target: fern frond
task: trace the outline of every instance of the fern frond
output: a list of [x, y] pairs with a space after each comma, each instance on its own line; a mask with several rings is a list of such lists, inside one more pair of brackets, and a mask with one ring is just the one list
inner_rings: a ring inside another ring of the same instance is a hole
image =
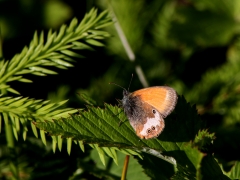
[[56, 74], [58, 73], [48, 68], [50, 67], [54, 67], [62, 69], [66, 69], [73, 66], [72, 63], [76, 57], [79, 58], [83, 57], [83, 56], [73, 51], [75, 49], [91, 49], [90, 45], [97, 46], [104, 46], [98, 39], [103, 39], [110, 36], [108, 33], [99, 29], [108, 25], [112, 22], [106, 10], [98, 15], [97, 14], [97, 10], [93, 8], [90, 12], [86, 14], [82, 21], [79, 24], [76, 18], [72, 20], [69, 26], [64, 25], [60, 28], [59, 32], [55, 32], [49, 31], [45, 42], [44, 32], [41, 32], [39, 36], [37, 32], [35, 32], [33, 39], [30, 43], [29, 47], [24, 47], [21, 53], [16, 55], [9, 61], [2, 61], [0, 64], [0, 89], [3, 92], [8, 91], [16, 94], [20, 94], [18, 92], [7, 85], [8, 82], [13, 81], [28, 82], [32, 81], [28, 79], [22, 78], [22, 75], [29, 74], [40, 76], [45, 76], [48, 74]]
[[[13, 98], [11, 97], [1, 97], [0, 100], [0, 115], [2, 119], [2, 115], [6, 125], [9, 122], [12, 126], [14, 135], [16, 139], [18, 139], [18, 135], [20, 131], [20, 123], [22, 124], [23, 128], [23, 135], [24, 139], [26, 138], [26, 134], [28, 130], [27, 125], [28, 125], [27, 121], [43, 121], [47, 120], [50, 121], [54, 118], [65, 117], [69, 116], [69, 114], [74, 113], [78, 110], [70, 108], [68, 108], [60, 109], [60, 105], [61, 106], [67, 102], [66, 100], [58, 103], [49, 103], [49, 101], [38, 100], [20, 97]], [[37, 138], [38, 136], [37, 131], [35, 126], [32, 126], [33, 133], [34, 133]], [[45, 142], [45, 134], [42, 130], [41, 135], [41, 136], [44, 142]]]

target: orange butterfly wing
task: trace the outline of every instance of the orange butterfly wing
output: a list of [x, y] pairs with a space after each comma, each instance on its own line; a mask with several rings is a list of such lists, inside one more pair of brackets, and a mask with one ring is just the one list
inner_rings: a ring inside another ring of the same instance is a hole
[[138, 90], [132, 93], [131, 96], [138, 96], [142, 99], [141, 100], [157, 109], [164, 117], [168, 116], [173, 110], [174, 109], [177, 102], [177, 95], [176, 91], [172, 88], [167, 86], [156, 86], [154, 87], [146, 88]]

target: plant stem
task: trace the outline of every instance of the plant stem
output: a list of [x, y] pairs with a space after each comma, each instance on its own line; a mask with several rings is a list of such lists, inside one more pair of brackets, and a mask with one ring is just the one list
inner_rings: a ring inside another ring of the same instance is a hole
[[[130, 61], [132, 62], [136, 62], [135, 57], [135, 55], [132, 50], [124, 33], [121, 27], [119, 22], [118, 21], [113, 9], [109, 2], [108, 1], [110, 11], [111, 13], [113, 22], [115, 22], [114, 25], [117, 32], [124, 48], [127, 54]], [[137, 74], [139, 79], [143, 86], [144, 87], [148, 87], [149, 85], [142, 70], [141, 66], [137, 65], [135, 65], [135, 69], [136, 73]]]
[[123, 168], [122, 173], [121, 180], [125, 180], [126, 178], [126, 177], [128, 166], [130, 156], [128, 155], [126, 155]]

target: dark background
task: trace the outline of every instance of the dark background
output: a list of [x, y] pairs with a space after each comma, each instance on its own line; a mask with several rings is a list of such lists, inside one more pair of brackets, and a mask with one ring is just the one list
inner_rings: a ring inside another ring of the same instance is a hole
[[[117, 104], [116, 99], [122, 99], [122, 89], [107, 83], [114, 82], [124, 87], [128, 87], [132, 73], [134, 74], [130, 92], [144, 87], [135, 72], [136, 64], [140, 65], [150, 86], [162, 85], [166, 84], [176, 89], [179, 95], [184, 95], [188, 102], [197, 105], [198, 111], [210, 132], [216, 133], [216, 139], [208, 151], [212, 151], [227, 171], [231, 166], [233, 160], [240, 160], [239, 131], [240, 123], [239, 82], [240, 62], [239, 39], [239, 18], [240, 13], [237, 1], [196, 1], [188, 0], [160, 1], [156, 0], [146, 1], [130, 1], [122, 0], [111, 2], [113, 8], [125, 34], [136, 56], [136, 63], [130, 62], [120, 41], [113, 25], [106, 29], [112, 36], [103, 42], [106, 47], [94, 47], [95, 51], [83, 50], [77, 52], [86, 57], [82, 59], [75, 59], [74, 67], [64, 70], [54, 69], [59, 75], [49, 75], [45, 77], [26, 75], [34, 83], [21, 83], [13, 82], [9, 84], [23, 96], [38, 99], [50, 100], [54, 102], [58, 102], [65, 99], [70, 99], [66, 107], [81, 108], [85, 106], [76, 93], [85, 93], [97, 102], [101, 107], [104, 102]], [[39, 32], [44, 31], [46, 35], [49, 29], [58, 30], [62, 24], [69, 24], [74, 17], [80, 21], [92, 7], [97, 7], [101, 11], [107, 9], [107, 1], [76, 1], [72, 0], [62, 1], [27, 0], [23, 1], [13, 0], [0, 0], [0, 26], [1, 30], [3, 59], [10, 60], [15, 54], [20, 53], [24, 46], [28, 46], [33, 37], [35, 31]], [[20, 144], [21, 153], [26, 154], [25, 148]], [[64, 157], [63, 152], [57, 157], [64, 161]], [[1, 144], [5, 141], [3, 132], [1, 134]], [[41, 147], [48, 157], [51, 152], [47, 152]], [[36, 164], [32, 165], [37, 169], [41, 168]], [[79, 156], [88, 157], [87, 153]], [[37, 159], [38, 165], [41, 159]], [[91, 167], [92, 161], [88, 161]], [[34, 152], [34, 156], [39, 153]], [[87, 173], [86, 177], [91, 176]]]

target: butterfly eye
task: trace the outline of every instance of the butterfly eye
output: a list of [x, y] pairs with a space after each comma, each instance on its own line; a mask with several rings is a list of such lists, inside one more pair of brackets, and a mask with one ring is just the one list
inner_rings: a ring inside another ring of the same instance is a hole
[[149, 127], [147, 130], [147, 134], [151, 133], [151, 129]]
[[153, 130], [155, 130], [155, 127], [153, 126], [150, 128]]
[[152, 111], [154, 115], [156, 112], [156, 110], [154, 109]]

